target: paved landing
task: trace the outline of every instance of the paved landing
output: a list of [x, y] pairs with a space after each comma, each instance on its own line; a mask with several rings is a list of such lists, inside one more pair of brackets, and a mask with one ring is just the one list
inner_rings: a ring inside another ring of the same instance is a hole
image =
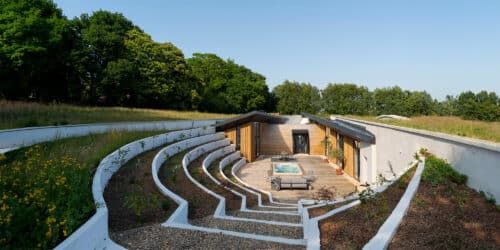
[[343, 175], [337, 175], [334, 167], [327, 163], [323, 163], [321, 156], [299, 155], [294, 155], [298, 163], [304, 171], [304, 175], [313, 176], [315, 179], [312, 184], [313, 190], [293, 189], [291, 190], [287, 189], [276, 191], [271, 189], [270, 178], [268, 175], [268, 171], [272, 169], [270, 156], [262, 156], [257, 160], [242, 167], [237, 174], [242, 180], [251, 185], [266, 191], [270, 191], [275, 199], [282, 201], [290, 201], [295, 202], [300, 199], [312, 199], [315, 191], [322, 187], [331, 188], [335, 188], [337, 192], [337, 198], [339, 198], [354, 191], [356, 186], [353, 182], [348, 179]]

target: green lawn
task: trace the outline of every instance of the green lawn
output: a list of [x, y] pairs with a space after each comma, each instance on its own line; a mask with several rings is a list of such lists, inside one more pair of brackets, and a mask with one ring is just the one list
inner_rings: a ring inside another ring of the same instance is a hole
[[409, 120], [378, 120], [372, 116], [352, 116], [350, 115], [345, 117], [362, 120], [412, 128], [433, 131], [455, 135], [491, 141], [496, 142], [500, 142], [500, 122], [491, 122], [472, 120], [465, 120], [458, 117], [426, 116], [413, 117]]
[[225, 118], [232, 117], [235, 115], [197, 112], [195, 111], [184, 111], [162, 110], [132, 108], [114, 107], [85, 107], [63, 104], [47, 104], [20, 102], [16, 102], [0, 100], [0, 129], [55, 125], [94, 123], [109, 122], [144, 121], [173, 120], [192, 119], [202, 119]]

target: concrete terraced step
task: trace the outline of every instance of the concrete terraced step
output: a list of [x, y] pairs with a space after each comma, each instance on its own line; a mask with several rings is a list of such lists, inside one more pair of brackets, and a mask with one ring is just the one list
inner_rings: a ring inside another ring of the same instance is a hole
[[293, 223], [301, 223], [301, 218], [300, 216], [288, 215], [279, 214], [259, 213], [252, 212], [236, 211], [230, 211], [226, 214], [228, 215], [236, 217], [254, 219], [271, 221], [275, 221]]
[[119, 244], [129, 249], [145, 249], [143, 250], [155, 249], [232, 249], [305, 249], [305, 246], [285, 244], [233, 236], [216, 233], [211, 233], [193, 230], [162, 227], [156, 224], [119, 232], [111, 233], [113, 239]]
[[247, 208], [252, 210], [267, 211], [278, 211], [288, 213], [296, 213], [298, 212], [298, 208], [296, 207], [281, 207], [271, 204], [262, 204], [265, 205], [261, 207], [257, 206], [254, 206]]
[[189, 221], [191, 224], [198, 226], [226, 230], [238, 232], [247, 233], [270, 236], [286, 238], [293, 239], [303, 239], [303, 227], [293, 227], [280, 225], [259, 223], [243, 221], [239, 221], [223, 219], [217, 219], [212, 216], [208, 216], [203, 218]]

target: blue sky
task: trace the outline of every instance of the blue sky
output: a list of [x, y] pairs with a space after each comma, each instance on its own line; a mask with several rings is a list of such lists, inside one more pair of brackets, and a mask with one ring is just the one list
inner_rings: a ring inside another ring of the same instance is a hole
[[364, 85], [371, 89], [395, 85], [411, 90], [427, 90], [434, 98], [443, 99], [446, 94], [456, 95], [466, 90], [486, 90], [500, 93], [500, 1], [350, 1], [333, 1], [259, 0], [247, 1], [225, 0], [200, 1], [136, 0], [55, 0], [57, 4], [69, 18], [101, 9], [122, 13], [159, 42], [171, 41], [189, 57], [195, 52], [214, 53], [224, 58], [230, 58], [267, 77], [267, 84], [272, 88], [286, 79], [310, 83], [320, 88], [331, 82], [348, 82]]

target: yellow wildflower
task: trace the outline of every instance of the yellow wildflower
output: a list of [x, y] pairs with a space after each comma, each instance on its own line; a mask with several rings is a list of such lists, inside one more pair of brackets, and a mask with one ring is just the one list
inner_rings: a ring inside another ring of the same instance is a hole
[[12, 216], [12, 215], [13, 214], [9, 213], [6, 218], [7, 225], [8, 224], [10, 224]]
[[51, 213], [56, 209], [56, 206], [52, 204], [51, 205], [50, 203], [48, 212]]
[[1, 153], [0, 154], [0, 161], [7, 159], [6, 158], [5, 154]]
[[62, 226], [66, 224], [66, 219], [62, 220], [59, 224]]
[[50, 228], [46, 233], [46, 237], [49, 238], [53, 237], [52, 236], [52, 231]]
[[66, 229], [63, 229], [63, 235], [65, 238], [68, 234]]
[[3, 213], [4, 212], [9, 208], [9, 206], [5, 204], [4, 203], [0, 209]]
[[48, 217], [46, 220], [47, 225], [51, 225], [49, 224], [56, 222], [56, 218], [52, 217]]

